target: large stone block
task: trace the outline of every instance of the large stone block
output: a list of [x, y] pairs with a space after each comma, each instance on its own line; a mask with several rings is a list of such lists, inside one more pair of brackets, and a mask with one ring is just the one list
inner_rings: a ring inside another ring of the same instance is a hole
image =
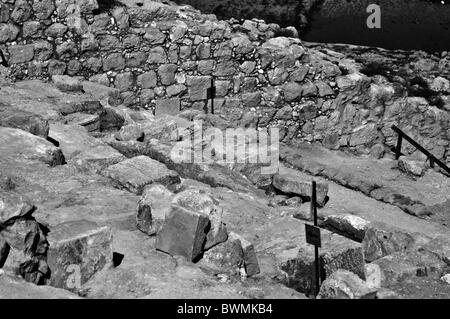
[[54, 146], [53, 144], [42, 138], [19, 129], [0, 127], [0, 153], [4, 160], [8, 159], [12, 161], [18, 160], [41, 161], [51, 166], [63, 164], [65, 161], [63, 154], [60, 149]]
[[8, 42], [9, 41], [14, 41], [17, 37], [19, 33], [19, 30], [15, 25], [11, 24], [2, 24], [4, 23], [0, 24], [0, 43]]
[[195, 101], [201, 100], [205, 100], [207, 97], [207, 89], [211, 87], [211, 77], [209, 76], [187, 76], [188, 95], [190, 100]]
[[180, 178], [177, 172], [168, 169], [165, 165], [146, 156], [138, 156], [110, 166], [102, 171], [102, 175], [110, 178], [117, 187], [124, 188], [138, 195], [142, 193], [145, 186], [155, 183], [159, 183], [169, 188], [180, 182]]
[[84, 88], [80, 80], [66, 75], [52, 75], [52, 80], [56, 87], [62, 91], [67, 92], [80, 91]]
[[156, 100], [155, 111], [155, 116], [168, 115], [176, 115], [181, 112], [180, 111], [181, 105], [181, 100], [178, 98], [173, 98], [169, 99], [164, 99]]
[[83, 81], [83, 89], [86, 93], [91, 95], [99, 100], [112, 106], [118, 106], [121, 102], [121, 98], [120, 91], [117, 89], [105, 86], [98, 83], [91, 82], [87, 81]]
[[422, 243], [426, 243], [430, 240], [417, 233], [410, 233], [390, 225], [378, 222], [375, 222], [370, 224], [366, 231], [362, 243], [365, 259], [367, 262], [371, 262], [388, 255], [398, 252], [404, 252], [413, 250]]
[[189, 260], [194, 261], [201, 255], [206, 238], [207, 231], [209, 224], [209, 219], [205, 215], [188, 210], [177, 206], [173, 206], [171, 212], [167, 215], [161, 230], [157, 233], [156, 249], [170, 254], [174, 256], [179, 255], [183, 256]]
[[112, 262], [112, 232], [110, 228], [106, 226], [99, 226], [95, 223], [84, 220], [64, 223], [52, 228], [48, 238], [50, 244], [47, 257], [47, 261], [51, 271], [51, 275], [48, 284], [54, 287], [62, 288], [73, 291], [77, 291], [85, 283], [96, 273]]
[[141, 198], [138, 203], [136, 221], [137, 228], [141, 231], [149, 235], [154, 235], [160, 228], [166, 216], [171, 210], [171, 200], [174, 194], [164, 186], [160, 184], [152, 184], [145, 187]]
[[351, 272], [344, 270], [339, 269], [323, 282], [318, 296], [319, 299], [376, 299], [377, 289], [369, 288], [365, 282], [360, 278], [356, 275]]
[[[259, 263], [263, 273], [279, 278], [281, 282], [288, 286], [306, 294], [312, 294], [315, 290], [315, 269], [314, 246], [306, 243], [305, 224], [298, 220], [291, 217], [287, 217], [273, 222], [262, 230], [265, 234], [264, 238], [260, 238], [255, 247], [258, 254]], [[365, 279], [364, 257], [361, 244], [334, 233], [321, 229], [321, 247], [319, 251], [321, 270], [321, 277], [323, 281], [331, 275], [331, 274], [339, 269], [347, 270], [356, 274], [362, 279]]]
[[217, 206], [218, 201], [203, 191], [198, 189], [190, 188], [175, 195], [172, 200], [172, 204], [204, 215], [209, 217], [211, 224], [207, 234], [207, 239], [204, 248], [206, 250], [218, 244], [227, 240], [228, 236], [226, 227], [222, 220], [223, 209]]
[[34, 45], [30, 44], [26, 45], [15, 45], [8, 48], [9, 54], [8, 64], [16, 64], [28, 62], [32, 60], [34, 56]]
[[363, 241], [364, 237], [370, 223], [366, 220], [358, 216], [354, 215], [330, 215], [325, 218], [324, 222], [324, 226], [329, 229], [335, 232], [342, 234], [347, 237], [354, 239], [358, 241]]
[[79, 167], [89, 169], [98, 170], [119, 162], [125, 159], [125, 157], [113, 148], [99, 140], [89, 135], [86, 129], [78, 125], [74, 125], [52, 124], [50, 127], [49, 135], [53, 140], [57, 141], [67, 161], [73, 163]]
[[142, 74], [137, 77], [137, 85], [145, 89], [152, 88], [156, 87], [157, 83], [157, 77], [156, 72], [155, 72], [151, 70]]
[[45, 139], [48, 137], [49, 128], [49, 124], [47, 120], [37, 114], [12, 108], [6, 105], [2, 106], [0, 104], [0, 126], [8, 127], [13, 128], [20, 129], [41, 137]]
[[104, 58], [103, 61], [103, 70], [106, 71], [111, 71], [111, 70], [115, 71], [119, 71], [124, 69], [126, 65], [125, 60], [121, 54], [119, 53], [112, 53]]
[[167, 62], [167, 54], [164, 49], [165, 48], [159, 47], [154, 47], [156, 48], [152, 48], [149, 52], [149, 55], [147, 61], [147, 63], [152, 64], [162, 64]]
[[[273, 178], [273, 186], [284, 193], [291, 194], [299, 195], [305, 197], [311, 198], [312, 194], [312, 186], [311, 182], [307, 181], [302, 181], [295, 177], [290, 175], [282, 174], [276, 174]], [[316, 193], [317, 197], [317, 203], [322, 206], [325, 204], [328, 191], [328, 184], [324, 183], [317, 183]]]
[[163, 64], [165, 65], [161, 65], [158, 69], [158, 73], [160, 78], [161, 83], [164, 85], [170, 85], [175, 83], [175, 73], [177, 70], [177, 65], [173, 64]]

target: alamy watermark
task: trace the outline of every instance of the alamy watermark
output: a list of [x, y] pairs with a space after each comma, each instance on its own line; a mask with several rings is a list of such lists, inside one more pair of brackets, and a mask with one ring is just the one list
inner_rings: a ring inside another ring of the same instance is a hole
[[381, 28], [381, 7], [377, 4], [371, 4], [367, 7], [366, 12], [371, 14], [367, 17], [366, 23], [367, 27], [371, 29], [377, 28], [377, 29]]
[[66, 284], [67, 288], [72, 289], [81, 289], [81, 269], [80, 265], [75, 264], [71, 264], [67, 266], [66, 271], [69, 274], [66, 280]]
[[[237, 163], [261, 164], [261, 174], [273, 174], [278, 172], [279, 164], [279, 129], [275, 127], [264, 130], [259, 130], [252, 128], [228, 128], [224, 130], [214, 127], [203, 128], [203, 121], [199, 121], [194, 121], [192, 126], [189, 129], [190, 134], [184, 135], [183, 139], [175, 144], [170, 153], [171, 160], [177, 163], [185, 163], [208, 164], [216, 163], [222, 165], [233, 165]], [[181, 135], [188, 130], [180, 129]]]

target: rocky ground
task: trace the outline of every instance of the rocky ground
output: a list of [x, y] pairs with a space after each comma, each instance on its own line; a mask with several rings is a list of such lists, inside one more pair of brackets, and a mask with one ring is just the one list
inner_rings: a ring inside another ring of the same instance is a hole
[[221, 123], [220, 116], [187, 110], [176, 116], [163, 115], [157, 118], [147, 111], [134, 111], [120, 106], [110, 107], [107, 100], [113, 89], [63, 76], [56, 76], [51, 84], [36, 80], [11, 83], [4, 81], [1, 88], [0, 181], [0, 259], [1, 263], [0, 296], [5, 298], [311, 298], [314, 290], [313, 248], [305, 242], [304, 223], [311, 223], [309, 208], [311, 180], [318, 181], [319, 218], [322, 229], [322, 286], [319, 298], [426, 298], [450, 296], [448, 277], [450, 260], [449, 199], [450, 183], [447, 176], [427, 168], [420, 177], [413, 175], [393, 159], [364, 158], [341, 152], [328, 150], [313, 144], [283, 145], [280, 151], [281, 167], [276, 174], [264, 175], [252, 164], [223, 165], [218, 162], [207, 164], [178, 163], [170, 154], [171, 149], [189, 136], [195, 119], [203, 119], [205, 123]]
[[[271, 115], [261, 117], [238, 102], [233, 106], [221, 106], [215, 115], [195, 107], [175, 108], [162, 104], [155, 110], [121, 100], [121, 88], [80, 76], [51, 74], [47, 77], [11, 82], [11, 77], [0, 75], [0, 298], [7, 298], [299, 298], [315, 298], [314, 248], [306, 243], [305, 224], [311, 224], [311, 181], [317, 181], [318, 216], [322, 243], [320, 252], [322, 284], [317, 298], [448, 298], [450, 294], [450, 180], [443, 170], [431, 167], [410, 145], [404, 145], [403, 155], [396, 161], [393, 151], [396, 139], [389, 125], [396, 124], [413, 131], [418, 140], [444, 162], [449, 163], [448, 137], [450, 102], [448, 53], [434, 55], [421, 52], [391, 51], [376, 48], [308, 43], [282, 37], [267, 29], [268, 35], [258, 55], [272, 60], [272, 45], [283, 63], [298, 62], [291, 68], [277, 68], [273, 78], [284, 78], [289, 72], [312, 78], [303, 86], [291, 81], [278, 91], [270, 83], [263, 102], [272, 95], [277, 102]], [[275, 171], [263, 172], [267, 165], [252, 162], [258, 155], [261, 139], [237, 140], [238, 146], [248, 147], [243, 158], [221, 160], [225, 152], [217, 141], [195, 137], [236, 127], [263, 130], [282, 118], [280, 137], [286, 143], [268, 143], [272, 150], [278, 149], [280, 162]], [[257, 37], [264, 22], [233, 20], [227, 27], [247, 44], [246, 37]], [[163, 16], [168, 7], [150, 1], [140, 5], [138, 0], [121, 1], [141, 9]], [[188, 85], [190, 95], [205, 97], [210, 78], [202, 78], [208, 80]], [[304, 51], [311, 69], [305, 69], [290, 53], [293, 46]], [[339, 93], [333, 91], [318, 74], [330, 72], [338, 74], [333, 85]], [[190, 13], [205, 19], [198, 11], [176, 9], [177, 17], [189, 18]], [[306, 99], [299, 100], [298, 113], [286, 102], [303, 94]], [[259, 96], [253, 108], [263, 113], [269, 105], [259, 104]], [[164, 80], [164, 71], [158, 80], [155, 71], [148, 81]], [[109, 15], [105, 13], [99, 17], [109, 23]], [[198, 160], [199, 152], [211, 160]], [[27, 3], [18, 1], [17, 6], [27, 7]], [[104, 10], [105, 2], [100, 1], [99, 10]], [[2, 75], [8, 71], [0, 65]]]

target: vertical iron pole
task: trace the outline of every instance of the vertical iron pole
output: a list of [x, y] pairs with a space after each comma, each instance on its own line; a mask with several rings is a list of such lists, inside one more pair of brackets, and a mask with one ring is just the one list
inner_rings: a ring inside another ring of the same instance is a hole
[[[316, 244], [315, 247], [315, 280], [316, 278], [315, 287], [315, 295], [317, 296], [319, 292], [320, 286], [320, 265], [319, 252], [319, 248]], [[317, 202], [316, 187], [316, 183], [314, 180], [312, 183], [311, 210], [311, 212], [313, 216], [314, 224], [317, 228], [318, 221], [317, 223]]]
[[211, 78], [211, 114], [214, 114], [214, 103], [215, 93], [214, 78]]
[[402, 142], [402, 136], [400, 132], [396, 132], [398, 133], [398, 136], [396, 150], [396, 160], [398, 160], [401, 154]]

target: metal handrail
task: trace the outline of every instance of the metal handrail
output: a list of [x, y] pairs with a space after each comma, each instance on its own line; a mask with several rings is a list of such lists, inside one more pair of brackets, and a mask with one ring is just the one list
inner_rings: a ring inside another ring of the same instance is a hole
[[435, 163], [438, 165], [449, 174], [450, 174], [450, 168], [432, 154], [419, 144], [413, 139], [396, 126], [392, 124], [392, 128], [398, 135], [398, 137], [396, 149], [396, 160], [398, 160], [401, 155], [402, 140], [403, 138], [406, 140], [420, 151], [425, 155], [426, 155], [428, 159], [430, 162], [430, 167], [432, 167], [433, 168]]

